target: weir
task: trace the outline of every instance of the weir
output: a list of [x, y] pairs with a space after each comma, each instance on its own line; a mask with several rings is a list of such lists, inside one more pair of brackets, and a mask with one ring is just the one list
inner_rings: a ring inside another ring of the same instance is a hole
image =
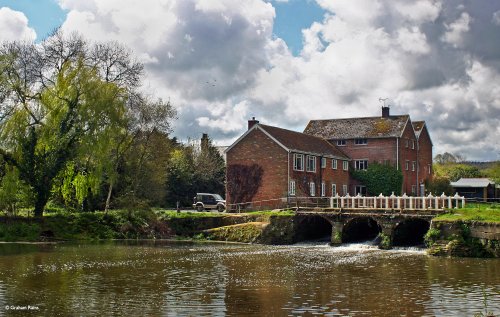
[[350, 210], [346, 209], [333, 211], [332, 210], [315, 208], [310, 210], [300, 210], [296, 212], [296, 233], [297, 241], [302, 241], [303, 237], [311, 237], [313, 233], [324, 234], [326, 230], [331, 229], [331, 237], [330, 241], [332, 245], [337, 245], [345, 243], [365, 241], [374, 239], [380, 235], [386, 238], [385, 247], [400, 246], [416, 246], [424, 244], [424, 236], [430, 226], [431, 219], [441, 212], [435, 210], [429, 211], [422, 210], [401, 212], [400, 210], [364, 210], [356, 209]]

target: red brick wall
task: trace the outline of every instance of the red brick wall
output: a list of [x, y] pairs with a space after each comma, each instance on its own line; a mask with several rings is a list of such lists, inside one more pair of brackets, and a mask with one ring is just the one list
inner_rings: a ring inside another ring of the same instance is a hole
[[[426, 126], [424, 126], [419, 138], [419, 164], [420, 168], [419, 175], [419, 182], [423, 183], [427, 180], [431, 180], [433, 175], [432, 166], [432, 161], [433, 157], [432, 150], [432, 143]], [[435, 194], [442, 194], [440, 193], [432, 193]], [[430, 168], [430, 173], [428, 172]]]
[[[408, 195], [417, 195], [419, 189], [417, 181], [417, 155], [418, 149], [417, 140], [413, 128], [411, 121], [409, 121], [403, 132], [403, 134], [399, 141], [400, 165], [401, 170], [403, 174], [403, 180], [402, 193], [406, 193]], [[412, 170], [412, 165], [415, 161], [415, 170]], [[412, 186], [414, 186], [415, 191], [416, 192], [412, 193]], [[408, 171], [406, 168], [406, 163], [408, 160]], [[414, 148], [412, 148], [412, 142], [414, 142]], [[408, 141], [408, 147], [406, 142], [406, 141]]]
[[[285, 150], [273, 141], [259, 129], [254, 129], [243, 139], [227, 152], [227, 166], [228, 170], [233, 164], [245, 165], [250, 166], [254, 164], [258, 165], [263, 168], [262, 182], [257, 192], [252, 199], [252, 201], [259, 201], [278, 198], [286, 196], [288, 189], [287, 178], [288, 180], [287, 170], [288, 166], [287, 162], [288, 154]], [[240, 202], [234, 202], [228, 190], [226, 198], [227, 204], [242, 203]], [[227, 184], [232, 180], [226, 179]]]
[[[311, 181], [315, 183], [315, 197], [321, 197], [321, 183], [325, 182], [325, 196], [328, 197], [332, 196], [332, 184], [336, 184], [338, 194], [342, 196], [342, 185], [347, 185], [349, 189], [349, 170], [345, 171], [343, 169], [343, 160], [337, 158], [337, 169], [332, 169], [332, 158], [326, 158], [326, 167], [321, 169], [321, 157], [316, 156], [316, 172], [299, 171], [293, 170], [293, 152], [290, 156], [290, 181], [294, 180], [296, 184], [296, 197], [310, 196], [309, 184]], [[304, 159], [307, 157], [304, 153]]]

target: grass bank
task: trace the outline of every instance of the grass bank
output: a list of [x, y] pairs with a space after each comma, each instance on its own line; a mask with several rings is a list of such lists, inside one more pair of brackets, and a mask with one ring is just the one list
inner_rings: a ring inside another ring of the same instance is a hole
[[99, 240], [114, 239], [150, 239], [171, 238], [176, 236], [190, 236], [205, 229], [251, 221], [266, 221], [272, 216], [290, 215], [292, 212], [282, 212], [268, 211], [240, 214], [209, 212], [183, 212], [179, 213], [172, 210], [157, 209], [145, 211], [113, 210], [106, 213], [99, 211], [95, 212], [73, 213], [62, 210], [47, 213], [42, 219], [35, 219], [25, 215], [13, 217], [9, 216], [0, 216], [0, 240], [9, 242], [22, 241], [30, 242], [39, 241]]
[[464, 222], [475, 221], [487, 222], [496, 223], [500, 223], [500, 204], [479, 204], [469, 204], [466, 208], [456, 209], [449, 210], [447, 213], [440, 215], [434, 218], [433, 221], [460, 221]]

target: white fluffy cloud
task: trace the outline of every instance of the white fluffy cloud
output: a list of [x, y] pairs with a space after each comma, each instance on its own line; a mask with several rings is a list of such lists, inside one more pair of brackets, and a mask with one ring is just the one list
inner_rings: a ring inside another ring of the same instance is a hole
[[397, 0], [339, 0], [335, 1], [317, 0], [327, 13], [324, 20], [316, 22], [303, 31], [304, 46], [299, 56], [292, 56], [284, 41], [274, 36], [272, 31], [275, 15], [272, 3], [260, 0], [235, 1], [231, 0], [153, 0], [141, 3], [133, 0], [59, 0], [61, 6], [69, 11], [63, 30], [76, 30], [95, 40], [117, 40], [132, 48], [146, 65], [148, 76], [147, 87], [156, 94], [170, 99], [180, 112], [175, 134], [181, 138], [198, 137], [201, 132], [207, 132], [221, 144], [231, 142], [245, 131], [247, 119], [254, 116], [266, 123], [301, 130], [310, 119], [379, 115], [379, 97], [390, 97], [391, 113], [409, 113], [414, 120], [427, 120], [437, 153], [445, 151], [460, 152], [472, 159], [498, 159], [500, 147], [494, 140], [499, 138], [500, 92], [496, 84], [500, 78], [500, 3], [483, 2], [424, 0], [415, 1]]
[[0, 10], [0, 42], [3, 41], [26, 40], [31, 40], [36, 38], [36, 33], [33, 29], [28, 26], [28, 20], [24, 13], [12, 10], [7, 7], [2, 7]]

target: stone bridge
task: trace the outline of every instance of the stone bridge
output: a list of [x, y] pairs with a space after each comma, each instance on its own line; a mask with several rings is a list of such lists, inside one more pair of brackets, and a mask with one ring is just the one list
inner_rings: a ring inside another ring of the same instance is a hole
[[405, 210], [355, 209], [330, 210], [326, 209], [320, 210], [319, 209], [306, 211], [302, 210], [297, 212], [295, 219], [295, 240], [299, 241], [323, 238], [326, 236], [331, 236], [331, 245], [337, 245], [342, 243], [359, 242], [376, 239], [381, 233], [386, 237], [386, 245], [383, 247], [402, 246], [415, 246], [424, 244], [424, 236], [429, 229], [431, 220], [436, 215], [445, 212], [442, 210]]

